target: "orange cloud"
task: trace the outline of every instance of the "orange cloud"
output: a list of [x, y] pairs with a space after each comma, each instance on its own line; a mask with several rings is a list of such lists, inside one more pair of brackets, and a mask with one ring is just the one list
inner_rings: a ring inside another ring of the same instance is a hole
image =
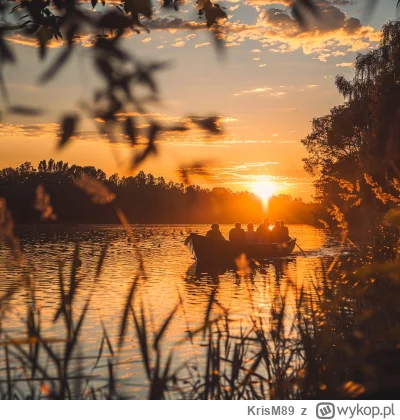
[[[308, 29], [303, 30], [290, 14], [290, 10], [273, 7], [266, 8], [262, 6], [280, 3], [283, 7], [289, 5], [289, 0], [247, 0], [246, 4], [257, 6], [258, 16], [255, 22], [248, 24], [237, 21], [228, 21], [223, 24], [223, 31], [227, 47], [238, 46], [248, 40], [258, 41], [262, 47], [271, 52], [280, 53], [288, 53], [297, 50], [302, 50], [305, 55], [316, 54], [319, 61], [324, 61], [333, 56], [344, 56], [352, 52], [365, 50], [374, 47], [380, 39], [380, 33], [370, 26], [363, 26], [359, 19], [348, 16], [336, 6], [338, 5], [347, 4], [349, 0], [338, 0], [331, 2], [327, 0], [317, 0], [321, 18], [317, 19], [312, 16], [307, 17]], [[199, 30], [208, 30], [205, 22], [183, 20], [180, 16], [174, 17], [158, 17], [149, 21], [145, 25], [149, 31], [167, 31], [173, 33], [182, 30], [190, 31], [189, 35], [172, 43], [172, 47], [184, 47], [186, 42], [195, 37], [195, 32]], [[17, 34], [7, 37], [11, 42], [27, 45], [36, 45], [36, 40]], [[96, 34], [82, 34], [79, 42], [84, 46], [91, 46]], [[60, 46], [64, 44], [53, 40], [49, 43], [50, 47]], [[194, 44], [194, 48], [199, 48], [207, 43]], [[151, 38], [147, 36], [141, 42], [148, 42]], [[124, 36], [132, 36], [133, 32], [128, 31]]]

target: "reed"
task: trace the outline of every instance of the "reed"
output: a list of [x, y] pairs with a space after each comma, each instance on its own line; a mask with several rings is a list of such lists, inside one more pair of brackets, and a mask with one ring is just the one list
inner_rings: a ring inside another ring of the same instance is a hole
[[[281, 399], [304, 398], [351, 398], [359, 396], [378, 396], [395, 391], [400, 384], [397, 372], [398, 343], [400, 343], [398, 263], [384, 263], [366, 264], [351, 260], [336, 262], [337, 268], [324, 270], [331, 288], [290, 285], [274, 300], [267, 313], [259, 314], [254, 306], [246, 328], [232, 321], [232, 314], [215, 300], [215, 287], [210, 294], [202, 326], [188, 330], [188, 334], [167, 351], [162, 345], [170, 325], [180, 311], [184, 312], [184, 303], [180, 297], [157, 331], [152, 333], [144, 299], [136, 293], [144, 273], [139, 272], [128, 290], [120, 320], [116, 348], [112, 343], [106, 325], [102, 325], [98, 350], [95, 356], [82, 356], [81, 350], [85, 345], [80, 333], [91, 305], [92, 294], [100, 281], [100, 275], [106, 261], [107, 246], [103, 248], [98, 260], [95, 278], [83, 308], [78, 308], [76, 297], [80, 287], [79, 246], [73, 252], [68, 283], [64, 278], [62, 267], [58, 270], [59, 305], [52, 322], [62, 326], [63, 336], [51, 339], [43, 337], [40, 307], [36, 306], [34, 284], [25, 284], [31, 298], [26, 305], [26, 335], [15, 337], [2, 328], [1, 343], [5, 363], [0, 370], [0, 398], [5, 399], [23, 398], [36, 399], [90, 399], [135, 398], [127, 392], [126, 379], [118, 379], [118, 368], [126, 363], [123, 354], [127, 337], [139, 349], [145, 379], [142, 384], [149, 399]], [[192, 345], [197, 338], [203, 343], [201, 355], [189, 360], [176, 360], [174, 356], [182, 345]], [[2, 297], [2, 309], [6, 306], [14, 291], [9, 289]], [[240, 276], [252, 297], [250, 281], [245, 272]], [[289, 311], [288, 295], [295, 296], [295, 308]]]

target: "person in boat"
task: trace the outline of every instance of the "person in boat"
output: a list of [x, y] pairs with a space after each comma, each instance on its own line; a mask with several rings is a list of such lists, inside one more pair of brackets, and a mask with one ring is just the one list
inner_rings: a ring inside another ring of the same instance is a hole
[[254, 230], [254, 226], [252, 222], [247, 225], [246, 238], [247, 243], [255, 243], [257, 242], [257, 238], [256, 233]]
[[272, 228], [273, 241], [276, 242], [281, 242], [283, 241], [282, 237], [283, 238], [282, 232], [281, 225], [280, 221], [275, 221], [275, 224], [273, 230]]
[[241, 243], [246, 242], [246, 234], [244, 230], [244, 229], [241, 228], [241, 223], [236, 223], [234, 228], [231, 229], [229, 233], [229, 240], [232, 242]]
[[281, 230], [282, 240], [285, 241], [290, 241], [289, 230], [287, 226], [285, 226], [285, 222], [283, 220], [280, 222]]
[[211, 225], [211, 230], [208, 231], [206, 235], [208, 237], [219, 240], [225, 240], [225, 239], [219, 229], [219, 225], [216, 223], [215, 223]]
[[271, 241], [271, 232], [269, 228], [270, 224], [269, 218], [265, 218], [263, 223], [259, 225], [256, 231], [256, 234], [257, 242], [266, 243], [272, 242]]

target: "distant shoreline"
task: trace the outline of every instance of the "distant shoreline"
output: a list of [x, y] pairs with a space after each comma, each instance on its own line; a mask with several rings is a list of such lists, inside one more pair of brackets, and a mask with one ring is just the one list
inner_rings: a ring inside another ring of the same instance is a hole
[[[96, 226], [94, 227], [103, 226], [111, 226], [115, 227], [120, 226], [124, 226], [120, 223], [55, 223], [51, 224], [47, 223], [34, 223], [30, 224], [17, 224], [15, 227], [16, 231], [20, 228], [40, 228], [45, 227], [47, 228], [80, 227], [80, 226], [85, 227]], [[159, 226], [169, 226], [173, 227], [192, 226], [210, 226], [212, 222], [208, 223], [195, 222], [191, 223], [129, 223], [130, 226], [144, 226], [142, 227], [150, 226], [154, 227]], [[287, 225], [304, 225], [318, 227], [323, 227], [322, 224], [314, 224], [302, 222], [298, 222], [296, 223], [287, 223]], [[234, 226], [235, 222], [229, 223], [222, 223], [221, 221], [220, 226]], [[249, 222], [243, 222], [242, 225], [244, 228]], [[256, 223], [252, 222], [256, 225], [262, 222]]]

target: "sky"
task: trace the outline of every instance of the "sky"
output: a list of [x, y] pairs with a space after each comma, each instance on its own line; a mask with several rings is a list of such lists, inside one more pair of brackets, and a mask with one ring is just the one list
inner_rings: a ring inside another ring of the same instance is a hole
[[[396, 2], [389, 0], [380, 0], [371, 16], [365, 10], [366, 0], [319, 0], [322, 19], [316, 20], [309, 18], [308, 30], [301, 29], [291, 16], [288, 0], [232, 0], [219, 2], [229, 17], [223, 24], [226, 41], [226, 50], [223, 59], [218, 55], [210, 35], [191, 2], [177, 11], [160, 9], [159, 3], [154, 4], [154, 16], [149, 32], [133, 33], [122, 42], [124, 48], [141, 59], [168, 61], [169, 68], [157, 74], [162, 99], [149, 110], [150, 116], [161, 122], [176, 123], [189, 115], [204, 116], [218, 115], [222, 119], [223, 135], [211, 136], [197, 130], [164, 136], [158, 145], [160, 153], [147, 161], [138, 169], [178, 182], [177, 168], [199, 161], [204, 161], [210, 175], [206, 178], [193, 179], [196, 183], [209, 188], [217, 186], [238, 190], [260, 190], [260, 184], [268, 185], [269, 192], [312, 200], [313, 180], [304, 170], [302, 160], [307, 154], [300, 141], [311, 131], [311, 119], [328, 113], [330, 108], [343, 102], [334, 85], [335, 76], [340, 73], [350, 78], [354, 75], [353, 63], [358, 53], [364, 53], [378, 45], [381, 25], [396, 18]], [[60, 116], [72, 110], [82, 113], [80, 104], [90, 97], [99, 80], [91, 65], [91, 37], [84, 37], [68, 63], [53, 81], [44, 87], [37, 84], [38, 76], [59, 52], [62, 44], [54, 42], [44, 63], [39, 60], [38, 49], [31, 39], [15, 34], [9, 37], [18, 60], [17, 64], [6, 66], [4, 73], [12, 103], [43, 107], [47, 111], [39, 117], [5, 114], [0, 125], [0, 167], [15, 166], [29, 160], [35, 167], [40, 160], [52, 158], [79, 165], [91, 165], [101, 168], [109, 175], [118, 172], [120, 176], [134, 174], [129, 166], [131, 150], [128, 142], [112, 145], [96, 134], [94, 125], [84, 114], [78, 137], [60, 151], [57, 147]], [[94, 12], [102, 13], [104, 9], [100, 3]], [[90, 12], [90, 3], [81, 5]]]

